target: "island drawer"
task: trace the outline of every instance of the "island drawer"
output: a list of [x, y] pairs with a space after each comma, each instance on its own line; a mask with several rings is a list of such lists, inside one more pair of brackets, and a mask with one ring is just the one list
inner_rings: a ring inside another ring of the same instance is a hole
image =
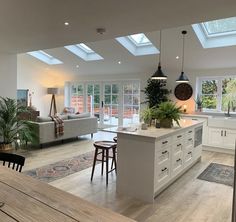
[[184, 167], [187, 166], [192, 163], [193, 159], [193, 150], [188, 150], [190, 151], [184, 152]]
[[169, 181], [171, 176], [170, 165], [171, 165], [170, 162], [166, 162], [162, 164], [157, 166], [156, 168], [155, 175], [155, 188], [159, 188], [165, 184]]
[[172, 137], [167, 137], [169, 138], [165, 138], [160, 140], [156, 142], [156, 148], [160, 150], [161, 149], [162, 149], [171, 145], [172, 141]]
[[156, 155], [155, 160], [156, 158], [156, 163], [160, 165], [161, 164], [166, 161], [170, 161], [170, 149], [171, 148], [167, 147], [166, 148], [161, 150], [157, 150], [155, 154]]
[[171, 176], [175, 176], [176, 175], [180, 172], [182, 171], [183, 165], [184, 164], [183, 161], [184, 163], [183, 158], [183, 152], [181, 152], [177, 153], [175, 156], [174, 154], [172, 159], [171, 166]]
[[185, 134], [186, 133], [182, 132], [180, 133], [179, 133], [173, 136], [173, 142], [179, 142], [183, 140], [185, 135]]
[[173, 155], [177, 153], [182, 152], [184, 147], [184, 142], [182, 141], [178, 141], [180, 142], [177, 142], [172, 145], [172, 149]]

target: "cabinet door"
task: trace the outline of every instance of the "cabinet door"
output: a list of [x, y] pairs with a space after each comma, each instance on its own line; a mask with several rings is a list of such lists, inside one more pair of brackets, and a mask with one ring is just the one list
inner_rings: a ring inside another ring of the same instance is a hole
[[236, 130], [224, 130], [223, 132], [224, 138], [223, 136], [224, 140], [224, 147], [232, 149], [234, 149], [235, 145], [236, 135]]
[[209, 127], [208, 134], [209, 137], [208, 144], [213, 146], [222, 147], [223, 143], [223, 139], [224, 137], [223, 138], [224, 133], [223, 135], [223, 130], [221, 129], [213, 128]]

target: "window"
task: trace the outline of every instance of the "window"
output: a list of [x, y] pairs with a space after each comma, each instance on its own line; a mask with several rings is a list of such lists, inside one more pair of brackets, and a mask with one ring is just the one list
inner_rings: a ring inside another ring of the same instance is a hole
[[27, 53], [27, 54], [32, 56], [43, 62], [44, 62], [49, 65], [51, 65], [62, 64], [63, 62], [56, 58], [41, 50], [36, 51], [28, 52]]
[[204, 48], [209, 48], [222, 47], [236, 45], [236, 17], [230, 17], [232, 18], [228, 18], [217, 20], [209, 21], [197, 24], [193, 24], [192, 27], [199, 40], [203, 47]]
[[227, 112], [229, 106], [231, 111], [236, 112], [236, 76], [234, 77], [228, 76], [230, 77], [216, 77], [206, 78], [208, 77], [199, 78], [197, 82], [198, 84], [197, 92], [202, 100], [202, 107], [204, 112], [210, 111], [223, 112]]
[[80, 113], [84, 112], [84, 85], [82, 84], [77, 84], [79, 85], [75, 84], [74, 86], [74, 83], [71, 87], [71, 107], [75, 108], [75, 112], [79, 112]]
[[159, 51], [151, 42], [146, 36], [144, 33], [140, 33], [138, 34], [137, 34], [126, 36], [116, 38], [117, 41], [131, 53], [135, 56], [150, 55], [159, 53]]

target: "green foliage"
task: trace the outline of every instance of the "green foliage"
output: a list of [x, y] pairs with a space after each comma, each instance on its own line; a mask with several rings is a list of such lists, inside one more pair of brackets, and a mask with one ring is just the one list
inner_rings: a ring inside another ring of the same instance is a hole
[[155, 112], [155, 108], [153, 107], [151, 108], [147, 108], [142, 111], [141, 116], [141, 117], [145, 123], [150, 125], [151, 122], [153, 118]]
[[154, 107], [158, 107], [160, 103], [167, 101], [168, 101], [168, 95], [169, 95], [171, 91], [165, 88], [166, 86], [166, 81], [162, 80], [154, 80], [148, 79], [146, 88], [142, 91], [144, 92], [146, 96], [146, 101], [143, 103], [148, 103], [148, 106], [149, 108]]
[[181, 107], [177, 107], [173, 102], [168, 101], [166, 102], [161, 103], [157, 109], [155, 109], [154, 117], [159, 120], [161, 121], [162, 120], [169, 119], [173, 120], [179, 125], [180, 116], [181, 112], [182, 114]]
[[222, 99], [223, 99], [222, 103], [223, 107], [223, 110], [227, 110], [229, 105], [233, 110], [235, 110], [236, 102], [236, 79], [230, 79], [232, 80], [228, 81], [226, 86], [225, 87], [224, 94]]
[[34, 140], [35, 136], [32, 129], [32, 125], [28, 122], [24, 120], [19, 120], [19, 116], [21, 113], [28, 112], [26, 107], [22, 107], [22, 106], [18, 107], [17, 102], [13, 99], [0, 97], [0, 137], [2, 141], [3, 144], [9, 144], [13, 143], [13, 142], [17, 144], [17, 140], [19, 140], [23, 143], [30, 142]]

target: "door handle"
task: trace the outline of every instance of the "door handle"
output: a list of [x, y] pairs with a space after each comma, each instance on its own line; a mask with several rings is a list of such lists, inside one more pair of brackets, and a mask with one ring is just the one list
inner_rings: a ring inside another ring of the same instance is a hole
[[224, 136], [226, 136], [226, 129], [225, 132]]
[[102, 109], [104, 106], [104, 102], [102, 100], [101, 103]]
[[221, 130], [221, 136], [223, 136], [223, 130]]

